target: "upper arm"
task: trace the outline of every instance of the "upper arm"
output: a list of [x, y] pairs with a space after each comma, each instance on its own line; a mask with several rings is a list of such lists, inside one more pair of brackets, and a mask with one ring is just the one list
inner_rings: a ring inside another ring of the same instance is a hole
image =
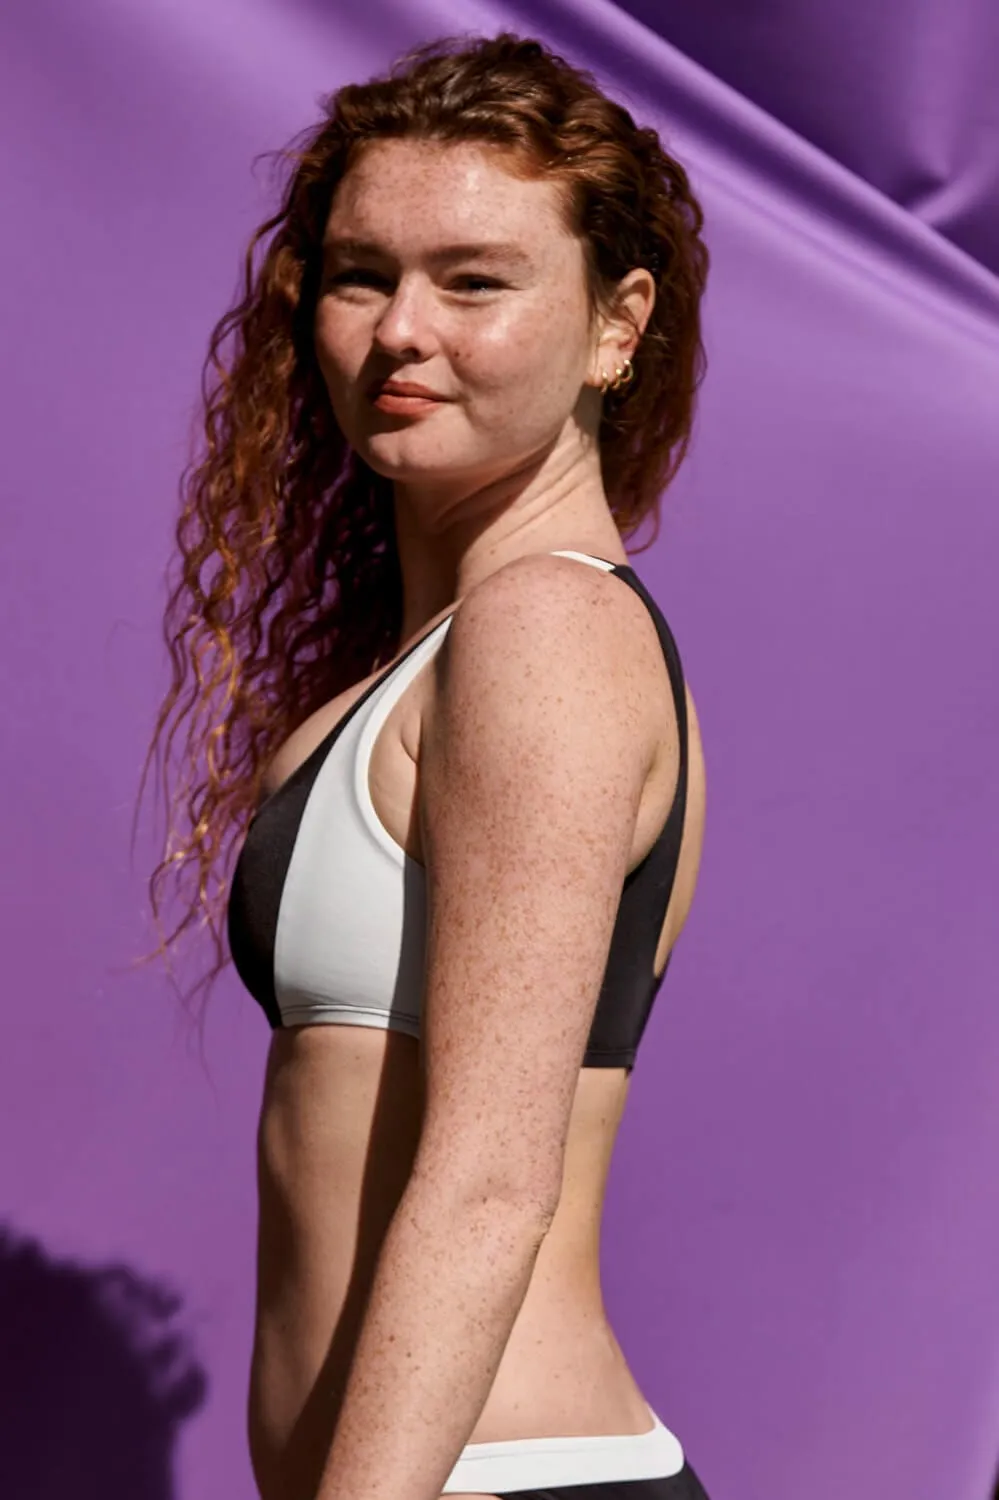
[[421, 1030], [426, 1108], [416, 1168], [453, 1188], [521, 1197], [553, 1211], [559, 1193], [570, 1110], [606, 961], [645, 781], [658, 743], [649, 683], [659, 645], [646, 609], [630, 588], [594, 569], [564, 559], [527, 557], [506, 566], [470, 592], [456, 613], [436, 662], [434, 689], [420, 740], [419, 806], [427, 888], [426, 968]]

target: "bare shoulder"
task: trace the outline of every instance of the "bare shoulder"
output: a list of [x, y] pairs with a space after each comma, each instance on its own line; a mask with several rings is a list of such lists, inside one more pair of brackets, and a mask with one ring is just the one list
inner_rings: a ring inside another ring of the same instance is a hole
[[437, 685], [454, 698], [491, 684], [495, 691], [506, 687], [520, 703], [549, 694], [581, 693], [599, 716], [600, 701], [633, 706], [636, 717], [631, 729], [637, 729], [651, 682], [664, 677], [662, 653], [655, 625], [643, 601], [630, 586], [602, 569], [575, 560], [547, 554], [520, 557], [496, 571], [470, 591], [454, 615], [438, 663]]

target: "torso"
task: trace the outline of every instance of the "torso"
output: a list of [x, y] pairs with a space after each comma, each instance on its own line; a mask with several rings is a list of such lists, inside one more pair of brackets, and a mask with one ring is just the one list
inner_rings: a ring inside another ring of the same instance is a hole
[[[339, 1024], [280, 1027], [271, 1041], [258, 1134], [259, 1235], [257, 1308], [249, 1407], [250, 1451], [263, 1500], [272, 1500], [314, 1482], [326, 1454], [381, 1242], [405, 1184], [420, 1130], [421, 1087], [417, 1040], [399, 1032]], [[606, 1319], [599, 1280], [599, 1228], [610, 1159], [630, 1084], [624, 1068], [583, 1068], [569, 1124], [562, 1197], [471, 1442], [531, 1436], [645, 1432], [649, 1425], [648, 1407]], [[424, 667], [391, 709], [371, 752], [369, 786], [376, 813], [396, 842], [422, 863], [415, 806], [419, 730], [434, 674]], [[677, 872], [656, 955], [658, 974], [686, 919], [697, 878], [704, 828], [705, 768], [696, 710], [688, 687], [689, 752], [687, 806]], [[665, 669], [660, 682], [649, 686], [662, 699], [663, 746], [644, 789], [629, 865], [633, 869], [649, 850], [672, 802], [678, 766], [675, 714]], [[263, 790], [269, 795], [306, 759], [372, 681], [371, 676], [333, 699], [296, 729], [271, 762]]]

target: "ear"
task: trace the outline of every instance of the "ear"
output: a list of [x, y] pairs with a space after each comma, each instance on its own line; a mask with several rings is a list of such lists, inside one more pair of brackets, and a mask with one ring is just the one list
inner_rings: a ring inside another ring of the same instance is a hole
[[656, 290], [654, 278], [646, 268], [638, 267], [627, 273], [617, 285], [611, 307], [597, 314], [593, 349], [585, 383], [600, 388], [606, 377], [613, 378], [615, 369], [623, 365], [627, 358], [633, 357], [655, 304]]

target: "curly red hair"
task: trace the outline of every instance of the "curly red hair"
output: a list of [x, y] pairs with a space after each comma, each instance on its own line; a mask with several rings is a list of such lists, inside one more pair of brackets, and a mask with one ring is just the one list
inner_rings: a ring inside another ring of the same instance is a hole
[[[365, 144], [391, 138], [493, 144], [524, 172], [556, 182], [566, 225], [582, 242], [591, 311], [607, 303], [617, 282], [633, 267], [645, 266], [656, 278], [656, 304], [634, 356], [634, 378], [621, 394], [605, 397], [599, 443], [605, 492], [621, 536], [629, 539], [648, 516], [658, 534], [660, 497], [685, 455], [704, 361], [699, 308], [708, 266], [700, 208], [681, 165], [665, 152], [658, 136], [600, 90], [591, 74], [573, 66], [537, 41], [503, 33], [489, 39], [443, 38], [407, 53], [383, 76], [341, 87], [324, 102], [324, 118], [276, 156], [290, 168], [280, 208], [253, 233], [245, 256], [242, 296], [213, 329], [203, 373], [204, 445], [180, 478], [182, 507], [176, 531], [180, 574], [169, 596], [163, 630], [174, 670], [143, 767], [139, 801], [154, 752], [160, 751], [168, 817], [165, 853], [150, 877], [149, 894], [161, 942], [152, 955], [163, 953], [200, 914], [216, 941], [216, 963], [191, 993], [210, 986], [227, 961], [222, 919], [228, 886], [228, 860], [259, 797], [264, 768], [281, 741], [319, 706], [393, 656], [400, 646], [401, 578], [395, 544], [391, 486], [351, 450], [332, 413], [312, 344], [322, 238], [336, 188]], [[163, 933], [158, 895], [170, 870], [180, 887], [195, 876], [182, 918], [170, 934]], [[170, 797], [167, 770], [176, 732], [187, 721], [179, 786]], [[173, 825], [177, 811], [187, 818], [183, 836]]]

